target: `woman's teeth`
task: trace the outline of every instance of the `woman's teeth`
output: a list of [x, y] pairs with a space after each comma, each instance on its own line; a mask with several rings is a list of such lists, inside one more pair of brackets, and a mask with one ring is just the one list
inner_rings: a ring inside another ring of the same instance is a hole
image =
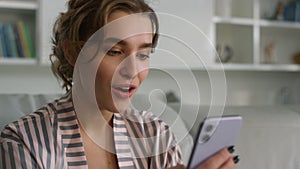
[[129, 92], [130, 88], [131, 87], [119, 87], [118, 89], [122, 91], [123, 92]]

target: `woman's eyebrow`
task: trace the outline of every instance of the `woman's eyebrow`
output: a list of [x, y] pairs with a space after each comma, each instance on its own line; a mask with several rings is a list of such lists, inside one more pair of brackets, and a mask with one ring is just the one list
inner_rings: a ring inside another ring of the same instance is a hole
[[110, 37], [111, 38], [106, 38], [104, 41], [104, 45], [105, 43], [112, 44], [116, 44], [124, 46], [127, 44], [124, 40], [118, 38]]
[[144, 43], [139, 47], [140, 49], [145, 48], [152, 48], [153, 46], [153, 44], [151, 43]]
[[[117, 38], [112, 37], [104, 39], [104, 44], [109, 43], [107, 44], [112, 44], [124, 46], [128, 45], [128, 43], [124, 40]], [[152, 48], [153, 46], [153, 44], [151, 43], [144, 43], [138, 47], [140, 48], [138, 49], [148, 48]]]

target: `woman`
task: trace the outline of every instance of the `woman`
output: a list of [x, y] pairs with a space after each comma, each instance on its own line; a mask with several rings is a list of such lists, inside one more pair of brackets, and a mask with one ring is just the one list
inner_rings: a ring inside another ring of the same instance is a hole
[[[149, 55], [156, 45], [158, 36], [158, 22], [153, 10], [141, 0], [116, 0], [112, 1], [92, 0], [69, 0], [67, 12], [61, 14], [54, 27], [52, 67], [54, 73], [63, 80], [63, 87], [67, 89], [67, 93], [63, 97], [44, 106], [35, 112], [8, 125], [2, 132], [0, 140], [0, 163], [2, 168], [88, 168], [92, 169], [103, 168], [183, 168], [180, 149], [167, 125], [152, 114], [144, 111], [140, 112], [128, 108], [130, 99], [147, 76], [149, 63]], [[235, 161], [229, 150], [224, 149], [203, 163], [199, 168], [211, 169], [224, 168], [233, 168]], [[88, 71], [92, 64], [84, 68], [80, 59], [94, 60], [90, 63], [96, 63], [95, 77], [88, 81], [82, 80], [94, 73]], [[89, 107], [92, 101], [88, 99], [91, 95], [95, 95], [96, 110]], [[89, 90], [88, 84], [95, 87], [90, 95], [85, 89]], [[94, 116], [88, 116], [91, 111]], [[100, 42], [94, 43], [95, 38]]]

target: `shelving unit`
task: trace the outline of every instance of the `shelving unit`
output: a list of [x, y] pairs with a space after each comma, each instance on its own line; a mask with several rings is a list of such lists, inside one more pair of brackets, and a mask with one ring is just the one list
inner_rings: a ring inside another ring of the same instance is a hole
[[32, 10], [34, 11], [38, 9], [38, 5], [37, 2], [31, 1], [0, 1], [0, 9], [6, 9], [19, 10], [17, 9], [24, 10]]
[[12, 58], [6, 59], [8, 58], [1, 58], [0, 61], [0, 65], [32, 65], [37, 64], [37, 60], [35, 59], [28, 59], [16, 58]]
[[9, 58], [0, 57], [0, 65], [45, 65], [49, 66], [49, 56], [51, 49], [51, 42], [52, 28], [57, 16], [60, 14], [58, 13], [65, 11], [66, 5], [66, 0], [2, 0], [0, 3], [0, 21], [3, 23], [14, 23], [21, 20], [29, 26], [32, 41], [35, 54], [35, 58], [19, 58], [15, 57]]
[[296, 29], [300, 29], [300, 21], [299, 23], [295, 22], [281, 21], [273, 21], [262, 19], [259, 22], [260, 26], [263, 27], [272, 27], [283, 28]]
[[[193, 0], [187, 6], [190, 11], [194, 11], [181, 16], [186, 18], [197, 25], [203, 32], [211, 37], [214, 45], [223, 44], [230, 46], [233, 51], [233, 56], [228, 63], [223, 63], [223, 67], [227, 70], [240, 70], [287, 71], [300, 71], [300, 65], [293, 64], [292, 57], [295, 53], [300, 52], [300, 23], [270, 20], [266, 19], [272, 15], [276, 6], [277, 0], [225, 0], [201, 1]], [[14, 22], [18, 20], [22, 20], [28, 24], [31, 30], [33, 43], [36, 55], [35, 59], [23, 59], [16, 58], [12, 59], [0, 58], [0, 65], [7, 64], [22, 64], [26, 65], [34, 64], [49, 65], [49, 61], [48, 57], [51, 49], [50, 41], [52, 28], [54, 22], [59, 12], [64, 11], [66, 1], [62, 0], [20, 0], [16, 1], [8, 0], [2, 0], [0, 3], [0, 22]], [[187, 4], [182, 1], [170, 1], [163, 1], [159, 4], [162, 12], [167, 12], [177, 14], [185, 14], [175, 9]], [[173, 56], [168, 57], [164, 56], [152, 61], [159, 64], [163, 63], [165, 67], [176, 69], [181, 69], [175, 61]], [[273, 61], [269, 63], [265, 63], [265, 49], [268, 44], [274, 42], [273, 50], [274, 54]], [[214, 69], [222, 68], [208, 52], [202, 56], [210, 63], [207, 67]], [[193, 69], [203, 69], [198, 64], [194, 66], [192, 60]], [[224, 10], [226, 5], [231, 10]], [[198, 43], [205, 44], [205, 40]], [[168, 27], [167, 33], [171, 31]], [[176, 46], [170, 49], [175, 50]], [[170, 7], [169, 3], [172, 3], [172, 7]], [[161, 28], [165, 27], [162, 23]], [[183, 56], [188, 55], [184, 53]]]
[[[14, 24], [18, 22], [19, 21], [21, 21], [28, 25], [30, 32], [30, 37], [34, 49], [32, 50], [36, 51], [37, 47], [36, 44], [36, 37], [38, 37], [35, 32], [38, 32], [38, 28], [36, 19], [38, 8], [39, 7], [37, 1], [17, 1], [3, 0], [5, 1], [0, 1], [0, 20], [2, 24]], [[0, 65], [32, 65], [37, 63], [37, 57], [31, 58], [20, 58], [16, 56], [9, 57], [9, 58], [2, 56], [0, 58]]]
[[[228, 45], [233, 51], [233, 56], [228, 63], [223, 63], [224, 70], [250, 70], [273, 71], [300, 71], [300, 65], [294, 64], [292, 58], [296, 53], [300, 53], [300, 22], [293, 22], [273, 20], [266, 19], [272, 17], [278, 1], [264, 0], [214, 0], [213, 5], [213, 19], [212, 17], [213, 42], [215, 46], [220, 45]], [[269, 55], [266, 54], [268, 48], [270, 52], [273, 52]], [[268, 56], [272, 56], [269, 59]]]

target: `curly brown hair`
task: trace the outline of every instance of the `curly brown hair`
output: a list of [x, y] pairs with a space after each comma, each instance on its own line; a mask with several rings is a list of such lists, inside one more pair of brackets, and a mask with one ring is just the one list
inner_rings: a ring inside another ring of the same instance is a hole
[[[157, 17], [153, 9], [142, 0], [69, 0], [68, 5], [68, 10], [65, 12], [60, 14], [55, 23], [53, 29], [52, 48], [52, 52], [50, 55], [51, 64], [52, 71], [55, 76], [63, 81], [62, 88], [65, 88], [67, 92], [72, 88], [73, 75], [73, 71], [74, 67], [69, 63], [65, 56], [64, 45], [63, 47], [65, 41], [72, 42], [85, 42], [90, 36], [107, 23], [108, 18], [113, 11], [119, 10], [130, 13], [142, 13], [146, 12], [152, 22], [154, 32], [152, 41], [154, 49], [156, 47], [158, 38], [158, 30], [159, 26]], [[84, 43], [72, 43], [73, 52], [70, 54], [76, 59]]]

